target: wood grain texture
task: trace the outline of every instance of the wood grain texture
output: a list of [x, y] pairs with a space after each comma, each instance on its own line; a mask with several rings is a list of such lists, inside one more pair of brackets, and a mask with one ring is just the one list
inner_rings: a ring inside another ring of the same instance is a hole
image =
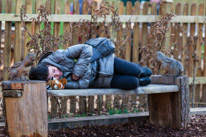
[[[64, 14], [68, 14], [66, 15], [70, 14], [70, 4], [69, 0], [65, 0], [64, 3]], [[64, 24], [64, 31], [63, 29], [64, 33], [63, 31], [64, 35], [66, 33], [70, 34], [70, 30], [71, 32], [70, 27], [70, 23], [66, 22]], [[68, 40], [67, 42], [63, 47], [63, 49], [67, 49], [70, 45], [70, 43]]]
[[[29, 53], [28, 48], [26, 45], [31, 39], [29, 36], [29, 35], [25, 30], [24, 35], [24, 57]], [[30, 0], [26, 0], [26, 6], [25, 4], [26, 8], [25, 6], [26, 10], [26, 14], [32, 14], [32, 1]], [[25, 24], [27, 28], [28, 32], [30, 32], [31, 34], [32, 30], [32, 23], [30, 22], [26, 22]]]
[[[20, 56], [23, 54], [22, 51], [22, 40], [23, 42], [22, 35], [23, 32], [22, 31], [22, 26], [21, 22], [16, 22], [15, 25], [15, 38], [14, 53], [14, 63], [16, 63], [20, 61], [22, 61], [20, 60], [24, 58]], [[22, 5], [23, 5], [23, 1], [21, 0], [17, 0], [16, 3], [15, 10], [16, 14], [20, 14], [20, 10]]]
[[[117, 57], [118, 57], [122, 58], [121, 54], [122, 50], [121, 52], [120, 49], [122, 45], [123, 31], [122, 24], [120, 24], [119, 29], [117, 32], [117, 40], [118, 44], [116, 46], [117, 52], [116, 53]], [[124, 11], [124, 4], [121, 0], [118, 5], [118, 13], [119, 15], [123, 15]]]
[[[5, 40], [4, 55], [5, 55], [4, 58], [4, 65], [3, 78], [4, 82], [6, 80], [8, 80], [9, 76], [9, 69], [11, 62], [11, 30], [12, 22], [5, 22]], [[12, 11], [12, 0], [7, 0], [5, 3], [5, 12], [7, 13], [11, 13]]]
[[[183, 43], [182, 41], [183, 46], [182, 57], [182, 63], [184, 67], [184, 75], [188, 75], [189, 61], [189, 57], [188, 59], [189, 54], [187, 49], [189, 48], [188, 41], [187, 33], [188, 23], [184, 23], [182, 24], [183, 28], [182, 26], [183, 30], [182, 37]], [[184, 4], [183, 9], [183, 15], [187, 16], [188, 14], [189, 16], [189, 8], [188, 4]]]
[[29, 82], [23, 84], [23, 96], [20, 98], [13, 98], [7, 97], [5, 98], [6, 116], [6, 121], [8, 129], [8, 134], [12, 137], [20, 137], [24, 135], [26, 136], [30, 136], [39, 135], [43, 137], [47, 137], [48, 135], [47, 106], [46, 82], [42, 82], [30, 83]]
[[179, 91], [180, 92], [174, 93], [154, 94], [149, 95], [149, 111], [150, 123], [156, 125], [158, 125], [164, 127], [177, 128], [186, 127], [189, 122], [189, 92], [188, 77], [181, 77], [176, 79], [176, 84], [178, 84], [180, 88]]
[[[134, 28], [133, 39], [133, 46], [132, 51], [133, 53], [132, 58], [132, 62], [138, 63], [139, 59], [139, 45], [140, 41], [139, 36], [139, 23], [135, 23], [134, 26], [133, 30]], [[140, 13], [140, 4], [139, 2], [135, 2], [135, 7], [134, 5], [135, 9], [134, 14], [137, 15], [141, 14]]]

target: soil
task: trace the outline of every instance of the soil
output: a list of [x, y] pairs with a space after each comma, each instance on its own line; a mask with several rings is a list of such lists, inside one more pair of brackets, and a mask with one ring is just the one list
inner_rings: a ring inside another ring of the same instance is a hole
[[110, 125], [86, 126], [86, 127], [70, 129], [70, 128], [63, 129], [56, 131], [50, 131], [49, 133], [49, 137], [100, 137], [206, 137], [206, 115], [194, 115], [196, 116], [191, 116], [191, 122], [188, 126], [187, 128], [175, 129], [156, 127], [146, 123], [135, 123], [118, 124]]
[[[134, 123], [118, 124], [108, 125], [88, 126], [80, 128], [80, 127], [72, 129], [68, 128], [63, 129], [55, 131], [49, 131], [49, 137], [206, 137], [206, 115], [194, 115], [196, 116], [191, 116], [191, 121], [187, 128], [175, 129], [156, 127], [146, 123], [138, 123], [132, 122]], [[5, 131], [5, 127], [1, 127], [0, 130], [0, 137], [8, 137]]]

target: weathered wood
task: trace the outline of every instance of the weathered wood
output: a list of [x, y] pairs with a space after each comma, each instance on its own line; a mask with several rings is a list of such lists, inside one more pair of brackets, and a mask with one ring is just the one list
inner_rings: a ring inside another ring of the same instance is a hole
[[[182, 27], [183, 29], [182, 37], [183, 41], [182, 45], [183, 44], [182, 59], [182, 63], [184, 67], [184, 75], [188, 75], [188, 66], [189, 68], [188, 64], [189, 66], [188, 57], [188, 49], [187, 51], [188, 47], [188, 43], [187, 45], [188, 40], [187, 35], [187, 30], [188, 26], [187, 28], [188, 24], [187, 23], [183, 23]], [[189, 16], [189, 8], [188, 4], [184, 4], [183, 9], [183, 15], [187, 16], [188, 14]]]
[[[124, 50], [120, 49], [122, 45], [123, 30], [122, 25], [121, 23], [119, 26], [119, 30], [117, 32], [117, 40], [118, 44], [116, 46], [117, 52], [116, 53], [117, 57], [123, 57], [121, 55], [123, 54], [120, 52], [124, 52], [122, 51]], [[119, 16], [123, 15], [124, 11], [124, 4], [121, 0], [118, 5], [118, 12]]]
[[47, 137], [48, 135], [48, 125], [47, 118], [48, 120], [47, 113], [47, 98], [46, 87], [46, 83], [42, 81], [31, 81], [22, 83], [23, 85], [23, 96], [19, 98], [9, 97], [5, 97], [6, 118], [6, 123], [9, 136], [13, 137], [32, 136], [38, 136]]
[[[194, 46], [194, 39], [193, 41], [189, 43], [189, 66], [188, 70], [189, 70], [188, 76], [191, 77], [193, 76], [193, 65], [194, 67], [193, 58], [194, 48], [195, 44]], [[192, 39], [195, 35], [195, 23], [192, 23], [191, 25], [190, 32], [190, 36]], [[197, 10], [196, 4], [192, 4], [191, 7], [191, 15], [194, 16], [196, 15], [196, 8]]]
[[[197, 61], [196, 64], [196, 76], [199, 77], [200, 77], [202, 72], [201, 68], [202, 64], [201, 66], [202, 62], [201, 64], [202, 52], [202, 47], [203, 33], [202, 28], [203, 30], [203, 25], [204, 24], [200, 23], [196, 25], [198, 25], [197, 32], [197, 34], [196, 34], [198, 38], [197, 40], [196, 47], [197, 60], [195, 61]], [[200, 85], [196, 85], [195, 94], [195, 102], [200, 102], [201, 98], [202, 94], [201, 96], [201, 87]], [[204, 4], [200, 4], [198, 10], [198, 15], [200, 16], [204, 16]]]
[[[168, 50], [168, 48], [169, 50], [171, 46], [170, 43], [170, 39], [171, 29], [171, 25], [169, 22], [168, 27], [168, 29], [165, 35], [164, 44], [163, 45], [164, 49]], [[166, 2], [162, 2], [162, 14], [163, 16], [167, 14], [168, 13], [172, 13], [172, 9], [173, 3], [168, 2], [170, 3]]]
[[[203, 75], [201, 75], [205, 77], [206, 75], [206, 47], [205, 49], [206, 46], [204, 45], [204, 52], [203, 65]], [[206, 84], [204, 84], [202, 90], [202, 98], [203, 102], [206, 102]], [[206, 37], [204, 40], [204, 43], [206, 43]], [[206, 16], [206, 9], [204, 13], [205, 13]], [[206, 31], [206, 25], [204, 26], [205, 28]], [[206, 8], [206, 3], [205, 6]]]
[[22, 90], [2, 90], [4, 98], [5, 97], [22, 97]]
[[[54, 9], [54, 14], [58, 15], [61, 14], [61, 1], [59, 0], [55, 0]], [[55, 22], [54, 25], [54, 37], [57, 38], [60, 34], [60, 22], [58, 21], [59, 22]], [[55, 49], [56, 50], [59, 48]]]
[[154, 94], [147, 95], [149, 96], [149, 105], [150, 123], [153, 124], [165, 127], [170, 127], [175, 128], [186, 127], [189, 122], [189, 92], [188, 77], [184, 76], [185, 77], [180, 77], [176, 79], [176, 84], [179, 85], [179, 92], [175, 93]]
[[[29, 53], [28, 48], [26, 45], [31, 39], [29, 36], [29, 35], [25, 30], [24, 32], [24, 56], [25, 56]], [[26, 14], [32, 14], [32, 1], [30, 0], [26, 0], [25, 9], [26, 7]], [[28, 31], [28, 32], [32, 32], [32, 23], [30, 22], [26, 22], [25, 25]]]
[[[181, 38], [180, 33], [183, 33], [181, 32], [181, 28], [180, 24], [175, 23], [173, 29], [174, 27], [174, 59], [178, 60], [181, 56], [182, 47], [180, 46], [182, 46], [181, 42]], [[180, 15], [181, 13], [181, 5], [182, 4], [178, 3], [175, 8], [175, 15]], [[173, 43], [170, 43], [171, 46]]]
[[[190, 31], [189, 44], [188, 42], [189, 46], [189, 60], [188, 65], [189, 63], [188, 71], [188, 75], [189, 77], [193, 77], [194, 69], [194, 56], [193, 56], [196, 51], [195, 50], [196, 45], [195, 41], [196, 43], [195, 38], [195, 29], [196, 25], [195, 23], [191, 23], [190, 26]], [[191, 100], [194, 104], [195, 100], [194, 100], [195, 98], [195, 86], [194, 88], [194, 92], [193, 89], [193, 85], [191, 85], [190, 88], [190, 94]], [[195, 3], [194, 2], [191, 6], [191, 15], [193, 16], [197, 15], [196, 10], [197, 12], [197, 7]], [[195, 64], [196, 66], [196, 63]]]
[[[133, 48], [132, 50], [133, 54], [132, 58], [132, 62], [138, 63], [139, 59], [139, 41], [140, 43], [139, 36], [139, 23], [135, 23], [134, 26], [133, 41]], [[137, 15], [141, 14], [140, 13], [140, 4], [139, 2], [135, 2], [135, 10], [134, 14]]]
[[[5, 43], [4, 52], [3, 52], [5, 56], [4, 57], [4, 67], [3, 80], [8, 80], [9, 76], [8, 77], [9, 72], [9, 68], [11, 63], [11, 30], [12, 22], [5, 22]], [[12, 11], [12, 2], [11, 0], [7, 0], [5, 4], [5, 12], [7, 13], [11, 13]]]
[[[39, 7], [43, 4], [43, 1], [41, 0], [36, 0], [35, 3], [35, 13], [37, 14], [40, 12], [38, 11]], [[41, 28], [40, 30], [41, 26], [39, 23], [35, 23], [35, 30], [34, 28], [35, 33], [38, 33], [39, 35]]]
[[125, 114], [117, 114], [110, 116], [99, 116], [79, 117], [73, 118], [75, 117], [70, 118], [58, 119], [53, 119], [49, 120], [48, 125], [49, 130], [56, 130], [64, 128], [73, 128], [86, 126], [105, 125], [110, 125], [115, 123], [118, 124], [123, 123], [121, 124], [128, 122], [132, 122], [136, 121], [137, 122], [147, 122], [148, 118], [148, 112], [139, 112], [141, 113]]
[[[20, 22], [16, 22], [15, 25], [15, 38], [14, 53], [14, 63], [16, 63], [20, 61], [22, 61], [20, 60], [24, 57], [21, 57], [22, 53], [21, 54], [22, 48], [22, 39], [23, 41], [22, 36], [22, 28], [21, 30], [22, 24]], [[20, 12], [21, 6], [23, 5], [23, 1], [21, 0], [17, 0], [16, 3], [15, 10], [16, 14], [19, 14]]]
[[[69, 15], [70, 13], [70, 4], [69, 0], [65, 0], [64, 3], [64, 14], [65, 14]], [[71, 30], [70, 29], [70, 23], [64, 23], [64, 30], [63, 30], [65, 35], [65, 33], [68, 33], [69, 34]], [[70, 41], [66, 41], [68, 42], [63, 46], [63, 49], [67, 49], [70, 45]]]
[[[119, 21], [122, 22], [128, 22], [130, 21], [131, 23], [135, 22], [142, 23], [151, 22], [155, 22], [161, 19], [162, 16], [156, 15], [119, 15], [120, 19]], [[53, 14], [55, 15], [50, 15], [48, 18], [49, 22], [79, 22], [79, 20], [90, 20], [91, 22], [91, 15], [57, 15]], [[179, 15], [181, 16], [176, 16], [172, 18], [171, 23], [203, 23], [205, 22], [205, 18], [202, 16], [189, 16]], [[0, 21], [13, 21], [17, 22], [21, 20], [20, 19], [19, 17], [14, 17], [14, 14], [10, 14], [4, 13], [6, 14], [0, 14]], [[39, 15], [37, 14], [27, 14], [28, 18], [25, 18], [25, 22], [32, 22], [31, 18], [35, 18]], [[106, 22], [112, 22], [111, 15], [106, 15]], [[100, 18], [96, 21], [98, 22], [102, 22], [105, 20], [101, 18]]]
[[149, 85], [140, 87], [136, 89], [132, 90], [125, 90], [112, 88], [104, 89], [106, 88], [96, 89], [73, 89], [55, 90], [47, 90], [49, 94], [49, 95], [54, 96], [88, 96], [101, 95], [126, 94], [155, 94], [160, 93], [175, 92], [179, 91], [179, 89], [177, 85], [173, 85], [159, 84], [151, 84]]

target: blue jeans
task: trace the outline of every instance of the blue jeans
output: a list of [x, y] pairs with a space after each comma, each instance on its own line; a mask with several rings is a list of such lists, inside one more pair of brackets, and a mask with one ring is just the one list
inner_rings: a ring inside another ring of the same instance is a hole
[[138, 87], [139, 85], [139, 80], [137, 76], [141, 73], [141, 66], [138, 64], [127, 61], [119, 58], [115, 57], [114, 62], [114, 73], [113, 77], [111, 81], [110, 87], [113, 88], [118, 88], [127, 90], [132, 89], [134, 89]]

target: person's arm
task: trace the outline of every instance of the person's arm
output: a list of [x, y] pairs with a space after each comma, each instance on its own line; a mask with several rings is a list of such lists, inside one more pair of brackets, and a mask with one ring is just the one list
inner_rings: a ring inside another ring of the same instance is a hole
[[84, 88], [88, 88], [89, 86], [90, 73], [92, 73], [90, 71], [86, 71], [86, 73], [82, 76], [84, 77], [82, 77], [77, 81], [72, 80], [68, 80], [67, 85], [66, 83], [65, 89], [75, 89], [80, 88], [80, 89]]
[[75, 45], [68, 48], [66, 52], [66, 56], [71, 59], [77, 59], [77, 62], [76, 62], [72, 72], [75, 76], [80, 77], [82, 77], [84, 74], [87, 68], [88, 64], [89, 64], [93, 54], [92, 53], [92, 47], [88, 45], [84, 44], [78, 44], [80, 45]]

